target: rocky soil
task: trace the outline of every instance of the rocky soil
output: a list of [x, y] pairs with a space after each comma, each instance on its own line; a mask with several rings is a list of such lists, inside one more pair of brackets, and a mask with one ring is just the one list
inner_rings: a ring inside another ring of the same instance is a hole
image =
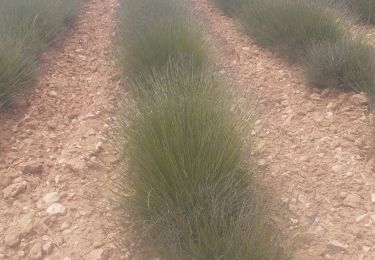
[[[41, 71], [38, 83], [14, 105], [0, 115], [0, 259], [62, 259], [66, 260], [85, 259], [89, 260], [106, 259], [129, 259], [127, 253], [116, 247], [117, 230], [113, 222], [113, 213], [107, 201], [108, 189], [108, 168], [116, 160], [108, 147], [107, 134], [109, 130], [109, 121], [113, 111], [113, 101], [119, 92], [119, 79], [113, 64], [112, 49], [112, 39], [114, 35], [114, 13], [117, 6], [117, 0], [85, 0], [75, 24], [62, 35], [61, 39], [41, 57]], [[123, 244], [121, 248], [125, 251], [127, 245]]]
[[[345, 93], [333, 90], [320, 90], [312, 88], [306, 83], [302, 68], [298, 65], [289, 64], [269, 51], [259, 47], [246, 35], [242, 33], [236, 21], [225, 16], [205, 0], [191, 0], [194, 7], [203, 19], [216, 51], [220, 73], [225, 75], [239, 86], [244, 99], [254, 101], [259, 105], [259, 119], [253, 132], [258, 142], [254, 154], [258, 159], [259, 166], [264, 168], [266, 185], [269, 189], [275, 202], [281, 210], [277, 210], [281, 226], [290, 236], [294, 235], [297, 248], [296, 260], [308, 259], [375, 259], [375, 191], [373, 131], [373, 118], [368, 112], [367, 100], [364, 95], [353, 93]], [[286, 216], [280, 216], [281, 211]]]
[[[114, 214], [108, 201], [109, 168], [116, 163], [116, 157], [111, 151], [107, 137], [116, 97], [120, 95], [118, 74], [113, 63], [112, 40], [114, 35], [116, 0], [84, 0], [78, 19], [56, 44], [40, 57], [41, 71], [38, 83], [11, 107], [0, 115], [0, 259], [62, 259], [66, 260], [133, 259], [128, 250], [134, 245], [120, 234], [114, 220]], [[205, 0], [191, 0], [194, 7], [203, 19], [217, 57], [219, 72], [234, 82], [245, 101], [258, 104], [259, 117], [252, 135], [257, 139], [257, 146], [253, 152], [265, 174], [265, 182], [274, 200], [275, 218], [290, 237], [296, 237], [297, 247], [296, 260], [310, 259], [375, 259], [375, 194], [373, 117], [368, 113], [366, 96], [360, 94], [314, 89], [308, 86], [300, 66], [288, 64], [267, 50], [260, 48], [246, 35], [242, 34], [234, 20], [224, 16]]]

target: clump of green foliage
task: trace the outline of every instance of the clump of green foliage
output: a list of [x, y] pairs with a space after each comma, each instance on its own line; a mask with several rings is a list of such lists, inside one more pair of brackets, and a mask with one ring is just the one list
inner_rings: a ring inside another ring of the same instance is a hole
[[[291, 61], [305, 63], [309, 81], [314, 85], [320, 87], [328, 87], [349, 88], [358, 91], [365, 91], [371, 100], [375, 100], [375, 71], [374, 52], [373, 48], [361, 40], [347, 36], [350, 32], [347, 27], [355, 20], [352, 10], [362, 13], [362, 17], [370, 22], [373, 18], [372, 13], [375, 6], [375, 1], [369, 0], [359, 0], [347, 1], [331, 0], [327, 1], [317, 0], [241, 0], [240, 3], [232, 3], [234, 8], [240, 11], [236, 15], [246, 32], [250, 35], [261, 45], [285, 56]], [[220, 0], [215, 0], [218, 6], [223, 8]]]
[[231, 16], [236, 16], [236, 14], [240, 11], [241, 3], [245, 0], [212, 0], [226, 15]]
[[332, 13], [328, 7], [315, 1], [297, 0], [245, 0], [242, 5], [239, 17], [241, 23], [244, 28], [258, 43], [279, 53], [293, 60], [299, 60], [306, 54], [306, 50], [312, 45], [324, 41], [329, 41], [334, 42], [341, 38], [343, 34], [339, 21]]
[[5, 37], [0, 42], [0, 106], [9, 102], [10, 102], [11, 98], [19, 92], [22, 86], [29, 84], [33, 77], [36, 71], [35, 56], [31, 53], [26, 54], [22, 43], [14, 44], [13, 40]]
[[249, 120], [235, 111], [231, 96], [210, 68], [209, 48], [201, 29], [182, 1], [172, 0], [124, 0], [120, 9], [119, 41], [119, 61], [128, 77], [127, 86], [135, 101], [136, 109], [126, 120], [120, 121], [116, 144], [121, 155], [116, 178], [115, 196], [121, 220], [129, 221], [127, 215], [135, 225], [137, 235], [146, 241], [151, 256], [145, 258], [178, 259], [259, 259], [280, 260], [289, 259], [289, 255], [281, 245], [279, 234], [267, 216], [261, 191], [258, 187], [254, 170], [243, 158]]
[[36, 60], [39, 53], [49, 45], [57, 34], [64, 26], [72, 21], [78, 6], [80, 0], [56, 0], [52, 1], [46, 0], [0, 0], [0, 32], [1, 36], [0, 47], [0, 106], [10, 101], [11, 97], [20, 91], [22, 87], [29, 84], [33, 80], [36, 70]]
[[309, 51], [306, 67], [307, 67], [307, 75], [310, 82], [319, 87], [335, 87], [347, 89], [349, 88], [354, 90], [367, 92], [370, 98], [374, 96], [375, 76], [375, 50], [370, 46], [361, 40], [348, 37], [334, 43], [328, 42], [324, 42], [314, 45]]
[[257, 188], [255, 171], [243, 158], [244, 146], [249, 120], [233, 111], [230, 96], [209, 70], [186, 69], [173, 63], [163, 72], [158, 71], [156, 75], [146, 75], [132, 87], [144, 90], [138, 113], [128, 124], [127, 130], [121, 133], [122, 146], [126, 151], [123, 156], [119, 171], [117, 200], [123, 215], [129, 214], [135, 223], [140, 234], [144, 234], [155, 255], [164, 259], [272, 259], [276, 260], [291, 259], [281, 245], [277, 230], [268, 222], [261, 191]]
[[375, 24], [375, 1], [373, 0], [348, 0], [349, 4], [349, 5], [356, 14], [359, 15], [360, 19], [364, 22], [370, 24]]
[[124, 64], [126, 72], [129, 77], [135, 77], [140, 73], [157, 69], [162, 69], [172, 59], [176, 59], [180, 61], [184, 59], [189, 63], [193, 60], [196, 67], [204, 67], [209, 59], [207, 42], [195, 19], [192, 14], [188, 12], [181, 2], [174, 0], [144, 0], [140, 1], [136, 0], [122, 1], [123, 7], [120, 12], [119, 41], [118, 48], [119, 52], [118, 59], [120, 64]]

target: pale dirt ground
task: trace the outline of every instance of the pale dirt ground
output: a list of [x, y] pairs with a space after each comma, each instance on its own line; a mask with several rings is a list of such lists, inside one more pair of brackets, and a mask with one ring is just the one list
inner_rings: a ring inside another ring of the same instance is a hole
[[[116, 156], [112, 153], [106, 137], [109, 132], [115, 98], [120, 95], [118, 74], [113, 63], [111, 42], [114, 35], [114, 13], [117, 6], [117, 0], [86, 0], [74, 26], [65, 33], [64, 38], [42, 56], [40, 81], [19, 103], [0, 115], [0, 259], [134, 259], [128, 252], [133, 244], [120, 234], [114, 220], [114, 214], [108, 202], [109, 167], [116, 163]], [[375, 196], [374, 177], [373, 138], [372, 118], [368, 113], [366, 100], [361, 94], [314, 90], [307, 86], [300, 66], [288, 64], [268, 51], [256, 46], [248, 36], [242, 34], [233, 20], [224, 16], [204, 0], [190, 0], [203, 19], [211, 38], [220, 71], [239, 87], [244, 100], [259, 101], [259, 117], [253, 134], [258, 142], [254, 153], [265, 173], [265, 182], [275, 201], [275, 217], [289, 236], [302, 234], [298, 240], [296, 259], [375, 259]]]
[[368, 112], [366, 99], [363, 95], [326, 90], [313, 89], [307, 85], [301, 66], [289, 64], [269, 51], [259, 47], [246, 35], [242, 33], [240, 28], [233, 19], [224, 16], [206, 0], [192, 0], [193, 5], [204, 21], [204, 26], [212, 36], [211, 41], [215, 48], [221, 73], [227, 76], [240, 87], [245, 99], [258, 101], [259, 119], [253, 133], [258, 141], [257, 148], [253, 153], [257, 155], [260, 166], [265, 166], [265, 182], [279, 210], [275, 210], [275, 217], [279, 217], [281, 226], [290, 236], [298, 234], [296, 259], [344, 259], [348, 260], [359, 259], [375, 259], [375, 194], [374, 155], [372, 117]]

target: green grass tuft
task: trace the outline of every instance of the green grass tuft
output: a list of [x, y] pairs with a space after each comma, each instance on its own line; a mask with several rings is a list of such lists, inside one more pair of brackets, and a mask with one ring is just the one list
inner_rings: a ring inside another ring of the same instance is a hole
[[64, 26], [72, 21], [78, 6], [80, 0], [56, 0], [52, 1], [46, 0], [0, 0], [0, 33], [2, 37], [0, 44], [0, 106], [6, 103], [10, 102], [12, 96], [16, 94], [24, 87], [30, 83], [35, 76], [37, 55], [51, 43], [56, 35]]
[[[333, 87], [366, 92], [370, 100], [375, 101], [375, 72], [374, 49], [362, 40], [354, 39], [346, 35], [351, 34], [350, 27], [357, 19], [353, 13], [353, 9], [365, 9], [370, 13], [375, 6], [375, 1], [354, 1], [349, 7], [347, 1], [331, 0], [327, 1], [321, 0], [241, 0], [240, 8], [236, 7], [241, 11], [237, 15], [244, 29], [261, 45], [281, 54], [291, 60], [305, 63], [308, 79], [313, 85], [320, 87]], [[372, 19], [371, 14], [366, 15], [368, 20]]]
[[231, 16], [236, 16], [240, 10], [241, 6], [241, 5], [244, 0], [211, 0], [214, 4], [218, 6], [226, 15]]
[[9, 103], [14, 95], [16, 95], [21, 90], [23, 86], [30, 84], [35, 75], [36, 69], [35, 59], [33, 54], [25, 52], [23, 43], [16, 44], [11, 40], [4, 38], [0, 42], [0, 106]]
[[[242, 157], [248, 121], [247, 117], [242, 117], [232, 111], [231, 100], [223, 88], [213, 77], [211, 72], [193, 68], [185, 72], [185, 67], [179, 70], [173, 62], [165, 72], [157, 72], [158, 76], [150, 76], [147, 86], [133, 86], [133, 88], [146, 89], [148, 94], [144, 95], [138, 115], [129, 124], [122, 145], [126, 151], [119, 174], [117, 200], [123, 215], [129, 214], [135, 223], [140, 234], [145, 234], [148, 246], [154, 249], [154, 254], [162, 259], [268, 259], [281, 260], [290, 258], [281, 246], [277, 232], [267, 220], [263, 201], [255, 184], [255, 175], [250, 166], [245, 164]], [[141, 85], [147, 82], [143, 78]]]
[[326, 42], [315, 45], [310, 50], [307, 61], [307, 74], [309, 81], [318, 86], [323, 87], [335, 87], [347, 89], [349, 88], [358, 91], [363, 91], [367, 93], [369, 97], [373, 98], [375, 93], [375, 49], [359, 39], [345, 38], [340, 41], [334, 43]]
[[130, 79], [126, 82], [138, 108], [126, 120], [119, 122], [119, 130], [116, 141], [121, 157], [117, 173], [115, 193], [120, 219], [134, 223], [137, 236], [146, 242], [148, 256], [142, 259], [152, 259], [158, 257], [162, 259], [230, 259], [279, 260], [290, 259], [280, 242], [279, 233], [269, 221], [251, 163], [246, 164], [243, 155], [245, 148], [249, 118], [240, 114], [229, 93], [215, 78], [213, 71], [209, 68], [211, 62], [204, 34], [187, 7], [178, 0], [123, 0], [119, 13], [119, 62], [125, 69], [125, 73]]
[[186, 59], [187, 63], [194, 61], [196, 67], [204, 67], [207, 63], [209, 59], [207, 44], [206, 40], [198, 25], [194, 20], [195, 19], [192, 14], [186, 11], [178, 1], [171, 0], [167, 1], [159, 0], [144, 0], [140, 1], [132, 0], [122, 1], [123, 6], [119, 13], [120, 17], [119, 38], [119, 63], [124, 66], [128, 77], [134, 77], [146, 71], [151, 72], [158, 69], [163, 70], [163, 67], [171, 60], [175, 59], [180, 61]]
[[327, 6], [315, 1], [297, 0], [245, 0], [241, 8], [240, 21], [247, 32], [260, 44], [284, 55], [292, 60], [299, 60], [306, 54], [306, 50], [312, 45], [324, 41], [337, 41], [343, 34], [339, 21], [333, 14]]
[[362, 21], [369, 24], [375, 24], [375, 1], [373, 0], [348, 0], [349, 4], [349, 5], [356, 14], [358, 14], [361, 20]]

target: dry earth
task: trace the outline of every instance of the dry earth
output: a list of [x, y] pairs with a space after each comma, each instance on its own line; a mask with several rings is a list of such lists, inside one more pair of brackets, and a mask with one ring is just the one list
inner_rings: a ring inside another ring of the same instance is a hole
[[225, 16], [205, 0], [192, 0], [193, 6], [202, 17], [209, 32], [218, 57], [218, 64], [221, 69], [220, 73], [225, 74], [241, 88], [246, 99], [258, 99], [261, 112], [253, 133], [258, 140], [256, 153], [259, 161], [259, 165], [266, 168], [265, 181], [277, 203], [287, 209], [288, 223], [283, 222], [282, 228], [292, 235], [298, 234], [296, 259], [344, 259], [348, 260], [359, 259], [375, 259], [375, 182], [374, 169], [372, 116], [368, 113], [366, 97], [358, 94], [338, 92], [334, 90], [319, 90], [310, 88], [305, 81], [302, 67], [289, 64], [269, 51], [259, 47], [246, 35], [242, 33], [234, 20]]
[[104, 259], [128, 259], [127, 254], [116, 247], [116, 228], [112, 222], [112, 212], [106, 201], [108, 177], [106, 167], [115, 162], [115, 158], [108, 149], [106, 137], [109, 128], [108, 121], [112, 114], [113, 100], [119, 92], [117, 72], [114, 68], [111, 55], [112, 41], [114, 33], [114, 13], [117, 6], [117, 0], [85, 0], [75, 25], [65, 32], [61, 40], [41, 57], [41, 70], [39, 82], [24, 98], [23, 104], [17, 104], [0, 115], [0, 259], [62, 259], [66, 260], [85, 259], [89, 260]]

